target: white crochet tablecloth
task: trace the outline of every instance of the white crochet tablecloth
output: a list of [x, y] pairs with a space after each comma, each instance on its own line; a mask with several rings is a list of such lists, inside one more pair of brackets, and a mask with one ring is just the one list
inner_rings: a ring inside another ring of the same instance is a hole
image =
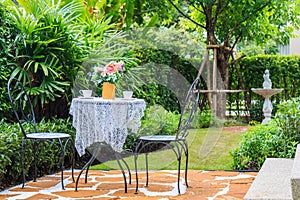
[[127, 137], [129, 128], [134, 133], [136, 133], [141, 124], [141, 118], [143, 117], [146, 104], [143, 99], [127, 99], [117, 98], [113, 100], [109, 100], [100, 98], [73, 98], [70, 109], [70, 113], [73, 117], [73, 123], [72, 123], [76, 130], [75, 146], [80, 156], [82, 156], [85, 152], [86, 148], [97, 142], [104, 142], [112, 147], [112, 149], [118, 152], [122, 152], [123, 146]]

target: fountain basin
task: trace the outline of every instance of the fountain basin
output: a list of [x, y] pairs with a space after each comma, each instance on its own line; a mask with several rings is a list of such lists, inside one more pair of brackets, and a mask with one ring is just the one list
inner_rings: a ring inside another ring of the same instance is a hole
[[261, 88], [251, 88], [251, 89], [253, 92], [258, 94], [264, 97], [264, 98], [268, 98], [276, 94], [281, 92], [284, 89], [282, 88], [267, 89]]

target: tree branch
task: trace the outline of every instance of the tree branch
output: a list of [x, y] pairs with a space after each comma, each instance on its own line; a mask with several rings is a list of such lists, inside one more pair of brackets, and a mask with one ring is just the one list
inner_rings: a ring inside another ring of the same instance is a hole
[[[235, 23], [237, 24], [228, 32], [227, 36], [231, 34], [238, 26], [252, 17], [256, 15], [255, 14], [252, 14], [250, 15], [245, 16], [244, 20], [243, 18], [239, 23]], [[267, 6], [269, 5], [270, 1], [267, 1], [265, 4], [258, 8], [255, 12], [256, 13], [262, 10]]]
[[231, 48], [233, 51], [233, 49], [237, 44], [237, 43], [241, 37], [241, 35], [240, 35], [237, 37], [236, 38]]
[[199, 12], [203, 14], [205, 14], [203, 10], [201, 10], [198, 8], [193, 4], [192, 3], [192, 7]]
[[175, 5], [172, 1], [173, 0], [168, 0], [171, 4], [179, 13], [192, 22], [198, 26], [200, 26], [200, 27], [205, 29], [205, 27], [192, 19], [181, 10], [179, 9], [181, 8], [177, 8], [179, 7]]
[[236, 59], [235, 60], [232, 54], [231, 56], [233, 60], [233, 61], [228, 64], [229, 65], [233, 65], [237, 63], [242, 59], [246, 57], [246, 55], [243, 55]]
[[220, 12], [221, 3], [220, 0], [218, 0], [215, 14], [212, 21], [213, 26], [215, 26], [218, 16]]

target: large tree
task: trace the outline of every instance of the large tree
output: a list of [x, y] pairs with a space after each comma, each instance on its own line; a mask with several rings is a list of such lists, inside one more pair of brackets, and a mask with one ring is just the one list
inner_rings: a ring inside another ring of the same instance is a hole
[[[268, 43], [271, 40], [281, 44], [286, 44], [291, 35], [295, 29], [299, 28], [300, 21], [298, 16], [299, 12], [299, 4], [300, 0], [293, 0], [289, 1], [283, 0], [192, 0], [181, 1], [177, 0], [162, 0], [158, 1], [148, 0], [120, 0], [124, 6], [123, 12], [124, 20], [120, 20], [123, 24], [123, 29], [129, 29], [132, 25], [147, 26], [153, 26], [156, 22], [156, 25], [177, 25], [181, 28], [192, 31], [198, 31], [200, 35], [204, 37], [207, 45], [213, 46], [217, 46], [217, 67], [224, 85], [224, 89], [228, 89], [228, 83], [229, 77], [228, 70], [232, 63], [236, 62], [234, 55], [234, 51], [239, 43], [243, 41], [253, 41], [261, 45]], [[226, 98], [226, 94], [219, 95], [223, 102], [218, 99], [218, 117], [225, 117], [225, 110], [224, 105]]]
[[[224, 83], [225, 89], [228, 87], [228, 69], [235, 59], [233, 55], [234, 50], [239, 42], [246, 40], [256, 41], [257, 43], [264, 44], [270, 40], [275, 40], [279, 43], [283, 44], [287, 43], [295, 28], [299, 28], [299, 0], [293, 0], [289, 1], [283, 0], [200, 0], [193, 0], [181, 1], [167, 0], [183, 17], [179, 21], [180, 26], [192, 30], [197, 30], [201, 34], [206, 36], [206, 45], [217, 45], [217, 64], [218, 70]], [[221, 111], [217, 114], [221, 117], [225, 116], [224, 109], [217, 109]]]

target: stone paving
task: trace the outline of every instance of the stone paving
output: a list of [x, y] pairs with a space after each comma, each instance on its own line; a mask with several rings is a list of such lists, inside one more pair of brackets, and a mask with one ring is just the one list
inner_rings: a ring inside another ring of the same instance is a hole
[[[177, 171], [151, 171], [149, 175], [149, 187], [143, 187], [145, 180], [145, 174], [142, 172], [139, 173], [139, 193], [134, 195], [135, 187], [135, 176], [132, 177], [132, 184], [128, 184], [128, 192], [124, 193], [124, 185], [122, 176], [119, 170], [104, 171], [96, 170], [90, 170], [88, 178], [88, 183], [84, 184], [84, 174], [82, 174], [77, 192], [75, 192], [75, 184], [71, 181], [70, 172], [65, 172], [66, 176], [64, 181], [66, 189], [62, 191], [60, 181], [60, 174], [48, 175], [37, 180], [37, 182], [27, 182], [24, 189], [19, 185], [0, 192], [0, 199], [15, 200], [67, 199], [94, 200], [99, 200], [110, 199], [115, 200], [119, 199], [130, 200], [180, 200], [217, 200], [226, 199], [230, 200], [239, 199], [243, 199], [251, 185], [257, 174], [256, 172], [246, 172], [244, 173], [228, 171], [213, 171], [189, 170], [188, 179], [190, 187], [186, 188], [183, 184], [184, 182], [182, 176], [181, 190], [182, 194], [178, 196], [177, 189]], [[79, 172], [76, 171], [76, 178]]]

